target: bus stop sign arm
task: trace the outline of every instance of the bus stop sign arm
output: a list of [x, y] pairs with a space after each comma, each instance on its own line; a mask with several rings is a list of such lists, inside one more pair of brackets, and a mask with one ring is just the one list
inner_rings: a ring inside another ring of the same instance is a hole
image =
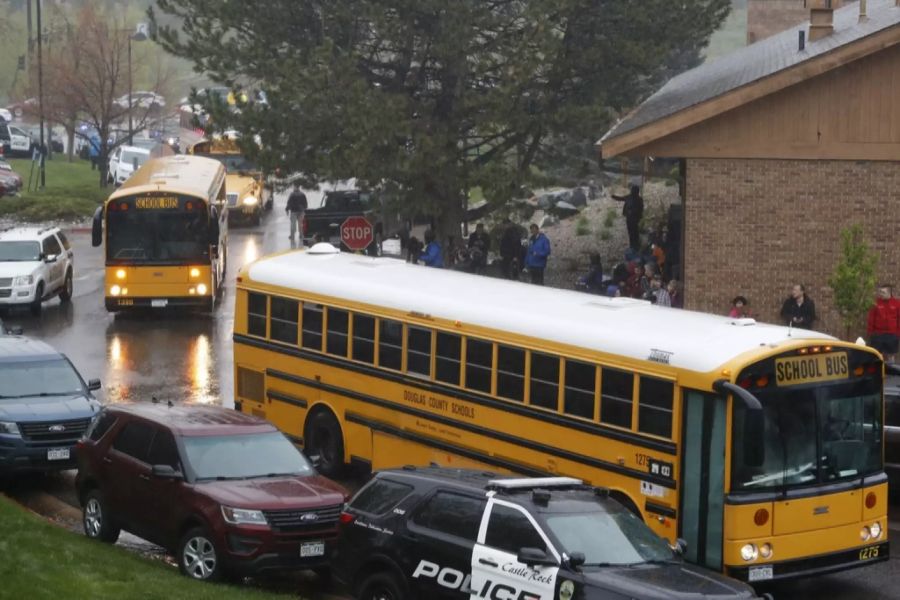
[[757, 398], [747, 390], [724, 379], [719, 379], [714, 382], [713, 389], [722, 394], [731, 394], [741, 399], [747, 408], [751, 410], [762, 410], [761, 404]]

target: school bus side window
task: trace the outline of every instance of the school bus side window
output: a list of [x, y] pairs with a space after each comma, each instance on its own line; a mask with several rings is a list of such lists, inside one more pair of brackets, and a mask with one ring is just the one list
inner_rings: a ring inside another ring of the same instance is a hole
[[431, 346], [432, 330], [410, 326], [408, 326], [407, 351], [407, 372], [415, 374], [423, 375], [427, 377], [431, 376]]
[[441, 332], [437, 332], [436, 349], [436, 369], [435, 378], [439, 381], [456, 385], [460, 385], [461, 336]]
[[402, 365], [402, 344], [403, 328], [402, 323], [393, 320], [381, 319], [379, 325], [379, 366], [399, 371]]
[[320, 351], [322, 350], [323, 326], [323, 308], [321, 304], [304, 303], [302, 314], [302, 347]]
[[565, 369], [564, 413], [588, 419], [594, 419], [594, 412], [596, 381], [596, 367], [591, 364], [567, 359]]
[[560, 360], [558, 356], [532, 352], [531, 365], [530, 405], [557, 410], [558, 404], [559, 374]]
[[348, 352], [348, 337], [349, 315], [347, 311], [328, 307], [327, 317], [327, 330], [326, 351], [330, 354], [346, 357]]
[[520, 402], [524, 401], [525, 363], [525, 350], [508, 346], [498, 345], [497, 384], [497, 396]]
[[466, 342], [466, 369], [465, 382], [467, 388], [486, 393], [491, 393], [491, 380], [493, 364], [493, 343], [469, 338]]
[[672, 431], [672, 414], [674, 387], [672, 382], [649, 377], [640, 377], [638, 431], [667, 438], [671, 437]]
[[352, 355], [353, 359], [371, 364], [374, 364], [375, 358], [375, 318], [370, 316], [358, 314], [353, 314], [353, 342]]
[[271, 316], [270, 335], [271, 339], [295, 345], [298, 343], [298, 320], [299, 302], [295, 300], [291, 300], [283, 298], [271, 297]]
[[601, 413], [600, 418], [601, 422], [630, 429], [632, 424], [632, 412], [634, 381], [634, 374], [613, 369], [605, 368], [602, 370], [601, 387]]
[[267, 303], [267, 298], [264, 294], [248, 293], [248, 307], [247, 330], [249, 335], [261, 337], [266, 337]]

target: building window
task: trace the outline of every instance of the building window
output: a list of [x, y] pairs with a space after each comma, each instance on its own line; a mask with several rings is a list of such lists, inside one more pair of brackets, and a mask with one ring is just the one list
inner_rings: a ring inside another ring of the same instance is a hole
[[461, 341], [461, 336], [441, 332], [437, 332], [436, 347], [436, 351], [435, 378], [439, 381], [456, 385], [460, 385]]
[[525, 366], [525, 350], [508, 346], [498, 345], [497, 388], [497, 395], [501, 397], [522, 402], [524, 398]]
[[328, 308], [326, 351], [330, 354], [346, 357], [348, 352], [348, 338], [349, 316], [349, 311], [332, 308]]
[[319, 304], [304, 303], [302, 313], [302, 347], [322, 351], [323, 326], [323, 306]]
[[402, 346], [403, 326], [401, 322], [381, 318], [379, 326], [379, 366], [399, 371], [402, 365]]
[[267, 296], [262, 294], [254, 293], [248, 293], [248, 306], [247, 329], [249, 335], [261, 337], [266, 337], [267, 306]]
[[407, 372], [430, 377], [431, 373], [431, 346], [432, 330], [412, 326], [408, 326], [407, 341]]
[[271, 314], [270, 337], [271, 339], [291, 344], [296, 345], [298, 341], [298, 324], [299, 302], [295, 300], [291, 300], [283, 298], [272, 297], [270, 303]]
[[632, 413], [634, 378], [633, 374], [617, 370], [604, 368], [602, 372], [601, 395], [601, 422], [630, 429], [632, 424]]
[[493, 343], [475, 339], [466, 339], [466, 388], [486, 393], [491, 393], [491, 381], [493, 365]]
[[375, 346], [375, 318], [367, 315], [353, 314], [353, 359], [371, 364], [374, 364], [375, 358], [374, 350]]
[[558, 409], [559, 369], [560, 357], [540, 353], [532, 352], [531, 359], [530, 405], [537, 406], [553, 410]]
[[570, 415], [590, 419], [594, 419], [594, 413], [596, 382], [596, 367], [591, 364], [566, 359], [565, 368], [564, 412]]
[[672, 433], [672, 419], [674, 386], [673, 382], [647, 377], [640, 377], [639, 399], [638, 430], [644, 433], [670, 438]]

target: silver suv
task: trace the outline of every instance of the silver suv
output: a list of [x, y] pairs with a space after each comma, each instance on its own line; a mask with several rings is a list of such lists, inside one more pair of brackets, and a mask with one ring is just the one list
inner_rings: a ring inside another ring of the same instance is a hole
[[59, 228], [18, 227], [0, 232], [0, 308], [15, 305], [28, 306], [34, 315], [41, 314], [42, 302], [58, 295], [63, 303], [71, 301], [73, 294], [73, 250], [70, 242]]

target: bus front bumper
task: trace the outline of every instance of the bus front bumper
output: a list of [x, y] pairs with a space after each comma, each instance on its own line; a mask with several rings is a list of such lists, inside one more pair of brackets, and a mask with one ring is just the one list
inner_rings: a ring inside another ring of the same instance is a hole
[[117, 312], [126, 310], [141, 309], [190, 308], [210, 309], [213, 303], [213, 298], [207, 294], [202, 296], [172, 297], [161, 297], [157, 298], [145, 297], [105, 297], [105, 305], [108, 312]]
[[859, 548], [797, 559], [743, 567], [726, 567], [726, 574], [736, 579], [753, 584], [764, 584], [771, 581], [780, 581], [789, 579], [806, 577], [851, 569], [889, 560], [889, 541], [883, 542]]

